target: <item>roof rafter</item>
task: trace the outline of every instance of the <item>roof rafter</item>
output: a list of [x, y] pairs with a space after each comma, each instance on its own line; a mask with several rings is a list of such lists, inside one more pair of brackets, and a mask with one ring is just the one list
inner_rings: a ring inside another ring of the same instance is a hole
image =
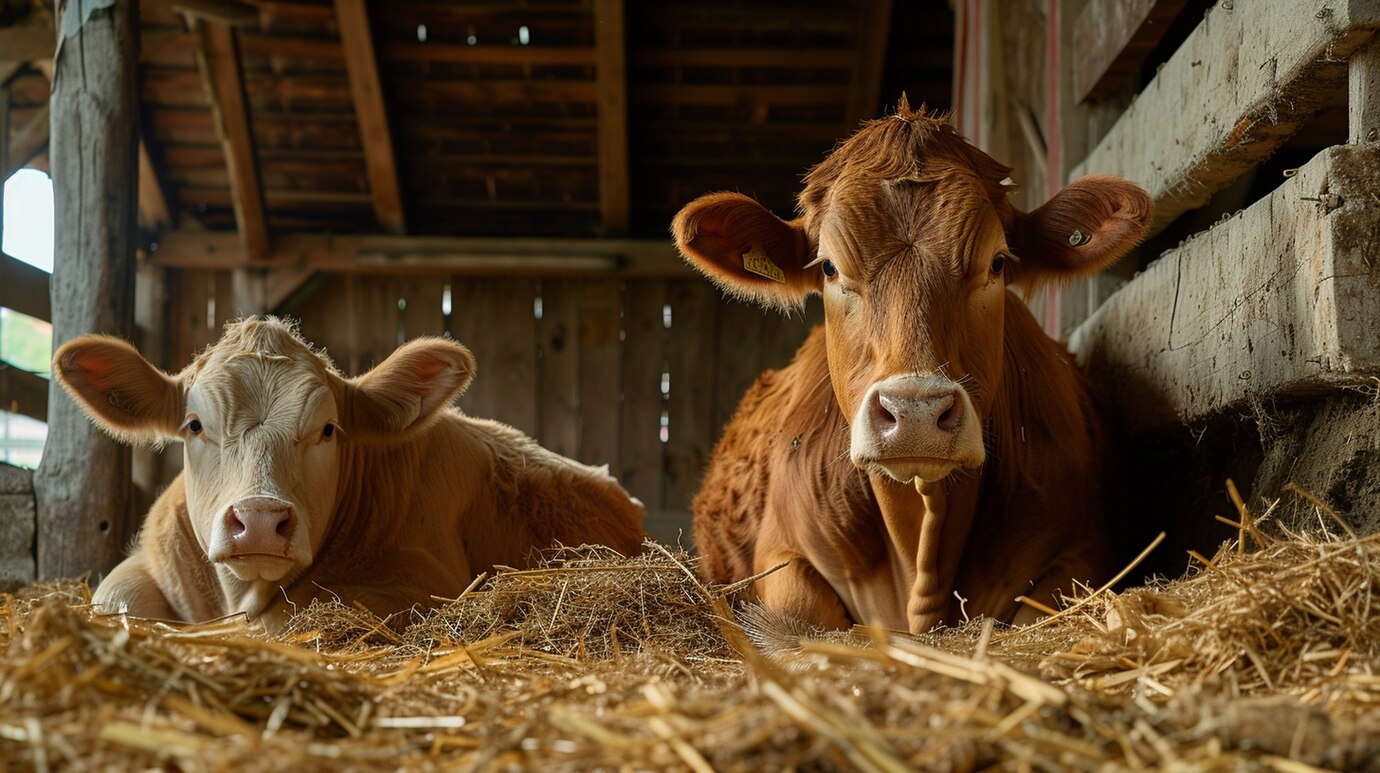
[[342, 45], [347, 54], [345, 59], [350, 87], [363, 147], [375, 214], [381, 227], [392, 233], [406, 232], [405, 216], [394, 148], [368, 15], [367, 0], [334, 0]]
[[624, 27], [624, 0], [594, 0], [596, 55], [598, 130], [599, 184], [603, 232], [612, 235], [626, 234], [630, 226], [629, 162], [628, 157], [626, 58]]
[[236, 220], [244, 250], [252, 262], [268, 259], [270, 251], [270, 236], [247, 107], [235, 32], [233, 28], [223, 23], [197, 19], [193, 22], [199, 37], [198, 62], [226, 160]]

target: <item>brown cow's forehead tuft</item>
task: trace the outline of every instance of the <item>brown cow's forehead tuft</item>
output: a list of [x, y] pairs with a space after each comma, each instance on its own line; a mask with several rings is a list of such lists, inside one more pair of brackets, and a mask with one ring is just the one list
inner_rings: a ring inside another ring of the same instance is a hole
[[979, 183], [979, 189], [997, 209], [1004, 227], [1012, 220], [1012, 210], [1006, 199], [1007, 187], [1004, 183], [1012, 171], [969, 143], [955, 131], [945, 116], [930, 116], [922, 109], [913, 112], [904, 103], [895, 115], [869, 122], [842, 143], [806, 175], [804, 188], [797, 201], [811, 238], [817, 240], [822, 218], [830, 203], [830, 192], [838, 184], [856, 180], [925, 182], [946, 179], [956, 174], [969, 176]]

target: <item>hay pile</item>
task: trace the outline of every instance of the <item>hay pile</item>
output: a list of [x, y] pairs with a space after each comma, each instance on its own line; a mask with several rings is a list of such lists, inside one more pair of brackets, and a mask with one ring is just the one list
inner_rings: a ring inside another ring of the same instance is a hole
[[[304, 609], [278, 636], [268, 637], [237, 619], [183, 627], [88, 613], [84, 585], [34, 587], [0, 600], [0, 757], [16, 767], [93, 769], [147, 767], [262, 769], [528, 768], [973, 770], [991, 766], [1067, 770], [1170, 766], [1304, 770], [1311, 766], [1380, 770], [1380, 538], [1292, 536], [1244, 553], [1229, 545], [1187, 577], [1118, 594], [1089, 593], [1061, 616], [1025, 630], [995, 630], [981, 621], [918, 638], [878, 632], [806, 636], [757, 609], [740, 628], [722, 594], [695, 581], [687, 556], [657, 549], [632, 560], [589, 549], [563, 551], [535, 571], [503, 571], [427, 613], [385, 621], [333, 602]], [[749, 641], [768, 644], [767, 659]]]

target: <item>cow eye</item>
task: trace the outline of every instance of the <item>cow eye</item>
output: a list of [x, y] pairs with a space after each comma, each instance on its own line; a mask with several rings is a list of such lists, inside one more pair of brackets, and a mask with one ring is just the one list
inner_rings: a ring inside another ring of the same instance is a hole
[[198, 419], [192, 418], [187, 424], [188, 430], [193, 434], [199, 434], [202, 430], [202, 424]]
[[1002, 274], [1006, 260], [1006, 255], [998, 254], [993, 260], [990, 267], [990, 271], [994, 275]]
[[323, 438], [328, 439], [332, 437], [335, 431], [335, 424], [328, 422], [324, 427], [322, 432]]
[[831, 261], [826, 259], [822, 262], [821, 266], [822, 270], [826, 277], [831, 278], [835, 277], [838, 272], [836, 267]]

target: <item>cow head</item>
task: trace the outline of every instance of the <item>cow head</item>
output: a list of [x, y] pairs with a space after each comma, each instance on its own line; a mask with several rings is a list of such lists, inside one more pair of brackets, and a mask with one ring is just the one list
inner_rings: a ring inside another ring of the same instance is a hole
[[426, 338], [407, 343], [369, 373], [355, 379], [343, 379], [326, 357], [313, 351], [292, 327], [271, 317], [228, 324], [224, 336], [176, 376], [152, 367], [129, 343], [105, 336], [82, 336], [62, 346], [54, 357], [55, 376], [97, 424], [119, 440], [159, 444], [177, 439], [184, 443], [185, 488], [191, 525], [209, 561], [243, 582], [287, 582], [311, 564], [331, 527], [342, 487], [348, 450], [352, 444], [389, 442], [428, 426], [471, 380], [476, 364], [467, 349], [446, 339]]
[[674, 219], [673, 234], [685, 258], [730, 294], [785, 311], [799, 306], [810, 292], [823, 295], [829, 368], [835, 397], [851, 427], [850, 457], [858, 468], [905, 482], [940, 480], [958, 468], [978, 468], [985, 460], [984, 423], [1003, 379], [1005, 317], [1010, 283], [1032, 286], [1100, 271], [1138, 241], [1147, 229], [1151, 202], [1140, 188], [1116, 177], [1092, 176], [1075, 181], [1034, 212], [1020, 213], [1007, 202], [1009, 170], [963, 140], [946, 122], [909, 109], [903, 101], [896, 115], [868, 123], [811, 170], [799, 200], [800, 218], [785, 222], [747, 196], [729, 193], [707, 195], [686, 206]]

